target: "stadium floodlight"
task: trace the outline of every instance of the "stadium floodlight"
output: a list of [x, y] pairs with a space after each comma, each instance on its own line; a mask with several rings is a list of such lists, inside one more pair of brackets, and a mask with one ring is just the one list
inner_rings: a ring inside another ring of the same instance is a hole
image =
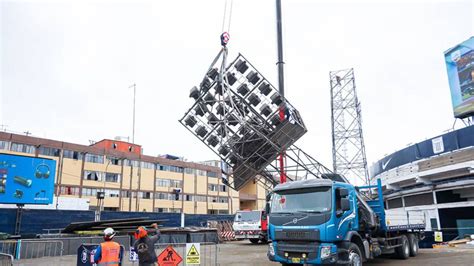
[[196, 100], [198, 99], [200, 95], [199, 90], [195, 85], [190, 91], [190, 93], [189, 97], [194, 98]]
[[263, 82], [259, 87], [259, 90], [263, 95], [268, 96], [268, 94], [273, 90], [269, 87], [271, 86], [267, 83]]
[[[236, 59], [227, 65], [225, 57], [220, 66], [217, 57], [197, 90], [193, 90], [194, 103], [180, 121], [191, 132], [213, 151], [228, 165], [232, 168], [232, 180], [229, 184], [237, 190], [258, 175], [263, 176], [267, 181], [274, 182], [271, 172], [264, 174], [268, 167], [273, 168], [272, 164], [280, 154], [286, 150], [306, 132], [305, 126], [298, 112], [245, 57], [239, 54]], [[226, 57], [226, 49], [217, 56]], [[280, 118], [280, 110], [284, 110], [284, 118]]]

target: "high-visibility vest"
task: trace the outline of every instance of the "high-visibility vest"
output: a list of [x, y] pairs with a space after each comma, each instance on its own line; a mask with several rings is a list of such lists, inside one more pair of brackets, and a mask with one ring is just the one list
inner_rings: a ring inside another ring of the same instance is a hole
[[120, 260], [120, 245], [117, 243], [113, 241], [108, 241], [100, 244], [101, 246], [101, 258], [98, 263], [98, 266], [119, 266]]

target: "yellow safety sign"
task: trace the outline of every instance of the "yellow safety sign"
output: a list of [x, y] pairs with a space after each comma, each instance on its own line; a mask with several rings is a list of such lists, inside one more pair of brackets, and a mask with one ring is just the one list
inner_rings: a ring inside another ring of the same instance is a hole
[[187, 243], [186, 246], [186, 264], [193, 265], [199, 265], [200, 263], [200, 243]]
[[435, 241], [436, 242], [443, 242], [443, 236], [441, 231], [435, 231], [434, 235]]

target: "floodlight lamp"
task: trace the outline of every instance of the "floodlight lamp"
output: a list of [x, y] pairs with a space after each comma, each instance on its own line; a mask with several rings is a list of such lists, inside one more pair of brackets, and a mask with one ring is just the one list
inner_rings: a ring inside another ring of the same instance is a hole
[[281, 104], [283, 100], [282, 99], [281, 95], [277, 93], [275, 93], [271, 96], [271, 100], [273, 104], [277, 105], [277, 106]]
[[195, 130], [196, 134], [202, 138], [204, 138], [207, 133], [208, 133], [207, 129], [203, 126], [199, 126], [196, 130], [196, 132]]
[[260, 78], [257, 72], [253, 71], [251, 71], [247, 76], [248, 81], [254, 85], [260, 80]]
[[225, 138], [227, 135], [226, 127], [225, 124], [221, 124], [221, 126], [216, 130], [218, 135], [222, 137], [223, 138]]
[[215, 81], [218, 75], [218, 71], [217, 68], [212, 68], [212, 70], [211, 68], [207, 74], [208, 77], [214, 81]]
[[209, 124], [214, 126], [214, 125], [218, 124], [219, 120], [213, 113], [210, 113], [208, 117]]
[[246, 84], [242, 84], [237, 88], [237, 92], [243, 96], [244, 97], [246, 96], [249, 91], [249, 89], [247, 85]]
[[213, 95], [210, 92], [208, 93], [204, 96], [204, 102], [209, 105], [212, 106], [216, 103], [216, 100]]
[[185, 124], [190, 127], [192, 128], [196, 125], [197, 121], [195, 117], [193, 116], [188, 116], [185, 120]]
[[200, 95], [199, 90], [195, 85], [190, 91], [189, 97], [192, 98], [194, 98], [196, 100], [198, 99]]
[[207, 141], [210, 146], [214, 147], [219, 143], [219, 139], [216, 136], [212, 135], [209, 137], [208, 137]]
[[222, 96], [223, 94], [223, 87], [221, 82], [218, 82], [214, 88], [215, 89], [215, 93]]
[[281, 123], [281, 119], [279, 115], [279, 113], [275, 114], [271, 119], [271, 123], [275, 126], [279, 125]]
[[210, 88], [211, 84], [210, 80], [206, 77], [205, 77], [201, 83], [200, 86], [202, 92], [205, 92]]
[[267, 96], [271, 91], [272, 90], [269, 84], [265, 82], [264, 82], [259, 86], [259, 90], [263, 95]]
[[233, 126], [237, 125], [239, 122], [239, 121], [235, 115], [231, 114], [228, 117], [228, 123]]
[[253, 93], [248, 97], [248, 101], [249, 101], [251, 105], [256, 106], [261, 102], [261, 99], [254, 93]]
[[228, 84], [232, 86], [237, 80], [237, 78], [236, 78], [234, 73], [229, 72], [228, 74], [227, 72], [227, 76], [226, 74]]
[[236, 70], [240, 72], [242, 74], [244, 74], [249, 67], [247, 64], [247, 62], [239, 59], [235, 65]]
[[271, 114], [272, 110], [267, 104], [265, 104], [260, 107], [260, 112], [263, 116], [267, 117]]
[[216, 113], [219, 115], [224, 115], [225, 105], [223, 103], [219, 103], [216, 108]]
[[219, 154], [221, 154], [223, 156], [227, 156], [229, 152], [228, 148], [224, 146], [221, 146], [218, 150]]
[[200, 103], [198, 104], [197, 104], [194, 110], [196, 114], [202, 117], [207, 111], [208, 113], [208, 110], [206, 106], [204, 104]]

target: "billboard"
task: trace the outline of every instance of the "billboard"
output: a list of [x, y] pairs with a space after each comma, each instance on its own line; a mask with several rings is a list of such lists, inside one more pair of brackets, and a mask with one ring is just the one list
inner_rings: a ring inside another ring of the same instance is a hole
[[53, 200], [54, 184], [56, 169], [56, 161], [51, 159], [6, 154], [0, 153], [0, 203], [23, 204], [51, 204]]
[[447, 69], [449, 84], [451, 92], [452, 103], [454, 115], [457, 118], [463, 118], [474, 115], [474, 37], [471, 38], [445, 52], [445, 58]]

